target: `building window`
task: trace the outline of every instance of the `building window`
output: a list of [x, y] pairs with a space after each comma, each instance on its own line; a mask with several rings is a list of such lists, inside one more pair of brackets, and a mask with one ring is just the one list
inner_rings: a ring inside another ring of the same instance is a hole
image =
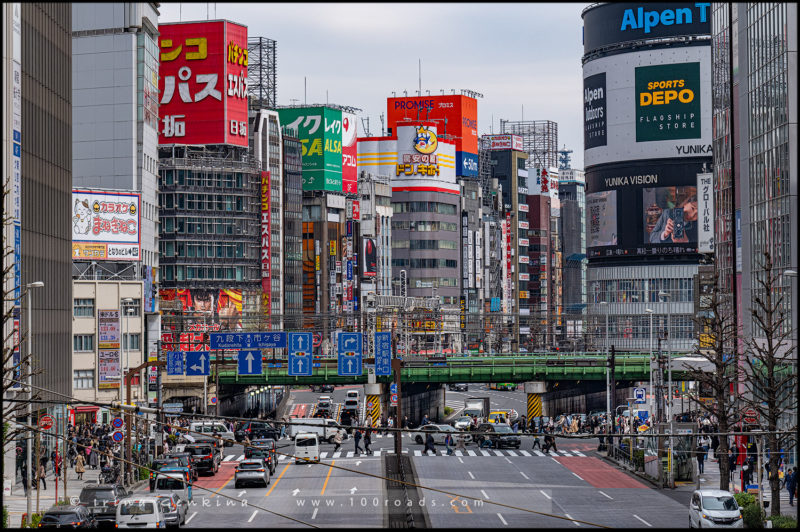
[[73, 306], [73, 315], [76, 317], [94, 317], [94, 299], [79, 299], [75, 298]]
[[126, 316], [140, 316], [141, 312], [141, 299], [133, 299], [133, 302], [122, 302], [124, 312], [123, 315]]
[[92, 389], [94, 386], [94, 370], [74, 370], [73, 385], [73, 389]]
[[76, 352], [89, 352], [94, 351], [94, 335], [73, 335], [73, 350]]
[[132, 334], [123, 334], [123, 350], [140, 350], [140, 333]]

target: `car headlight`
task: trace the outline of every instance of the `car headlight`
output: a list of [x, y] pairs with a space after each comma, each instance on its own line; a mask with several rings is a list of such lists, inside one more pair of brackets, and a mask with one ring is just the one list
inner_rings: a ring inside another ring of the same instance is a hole
[[710, 516], [704, 513], [701, 513], [701, 517], [704, 519], [709, 520], [711, 520]]
[[743, 518], [741, 514], [740, 514], [733, 519], [737, 520], [741, 519]]

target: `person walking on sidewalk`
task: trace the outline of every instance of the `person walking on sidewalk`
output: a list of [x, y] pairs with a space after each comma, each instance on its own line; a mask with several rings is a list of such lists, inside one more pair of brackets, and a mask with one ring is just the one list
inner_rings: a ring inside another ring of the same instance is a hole
[[704, 469], [704, 465], [705, 453], [706, 451], [699, 442], [697, 448], [695, 449], [698, 466], [698, 473], [703, 475]]
[[46, 468], [44, 462], [40, 462], [38, 470], [37, 480], [44, 486], [42, 489], [47, 490], [46, 480], [45, 475], [46, 477]]
[[334, 442], [335, 446], [333, 452], [337, 452], [340, 448], [342, 443], [342, 431], [337, 431], [337, 432], [334, 437]]
[[85, 460], [83, 455], [79, 454], [76, 459], [75, 464], [75, 471], [78, 476], [78, 480], [83, 480], [83, 475], [85, 471]]
[[795, 466], [790, 473], [786, 476], [785, 483], [785, 487], [789, 494], [789, 500], [790, 506], [794, 506], [793, 500], [796, 495], [797, 481], [797, 469]]

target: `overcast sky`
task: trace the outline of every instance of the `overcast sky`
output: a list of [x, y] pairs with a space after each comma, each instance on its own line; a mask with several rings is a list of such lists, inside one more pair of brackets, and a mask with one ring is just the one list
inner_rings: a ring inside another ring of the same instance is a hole
[[[411, 97], [419, 88], [418, 60], [422, 60], [422, 95], [471, 89], [484, 95], [478, 102], [478, 134], [500, 133], [500, 120], [552, 120], [558, 123], [558, 145], [572, 150], [572, 168], [583, 168], [581, 42], [582, 22], [580, 14], [586, 3], [485, 4], [481, 3], [351, 4], [295, 4], [161, 3], [159, 22], [202, 20], [223, 18], [248, 26], [248, 37], [263, 36], [277, 41], [277, 105], [304, 103], [304, 77], [307, 78], [307, 103], [322, 103], [329, 102], [361, 108], [360, 118], [369, 117], [371, 135], [381, 135], [380, 114], [386, 111], [386, 98], [406, 90]], [[365, 131], [359, 122], [359, 136]]]

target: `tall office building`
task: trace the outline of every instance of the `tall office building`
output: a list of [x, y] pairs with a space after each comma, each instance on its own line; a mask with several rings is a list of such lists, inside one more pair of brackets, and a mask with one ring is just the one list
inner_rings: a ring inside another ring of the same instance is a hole
[[283, 238], [284, 246], [283, 253], [284, 261], [283, 265], [284, 319], [285, 327], [289, 330], [299, 329], [302, 325], [302, 305], [303, 301], [302, 292], [303, 285], [302, 280], [302, 144], [295, 134], [294, 130], [288, 130], [284, 128], [282, 137], [283, 141]]
[[563, 338], [567, 345], [576, 345], [582, 337], [581, 315], [585, 314], [587, 304], [586, 283], [586, 242], [585, 219], [585, 182], [582, 170], [560, 168], [558, 192], [560, 203], [561, 236], [563, 264], [563, 303], [564, 309]]

